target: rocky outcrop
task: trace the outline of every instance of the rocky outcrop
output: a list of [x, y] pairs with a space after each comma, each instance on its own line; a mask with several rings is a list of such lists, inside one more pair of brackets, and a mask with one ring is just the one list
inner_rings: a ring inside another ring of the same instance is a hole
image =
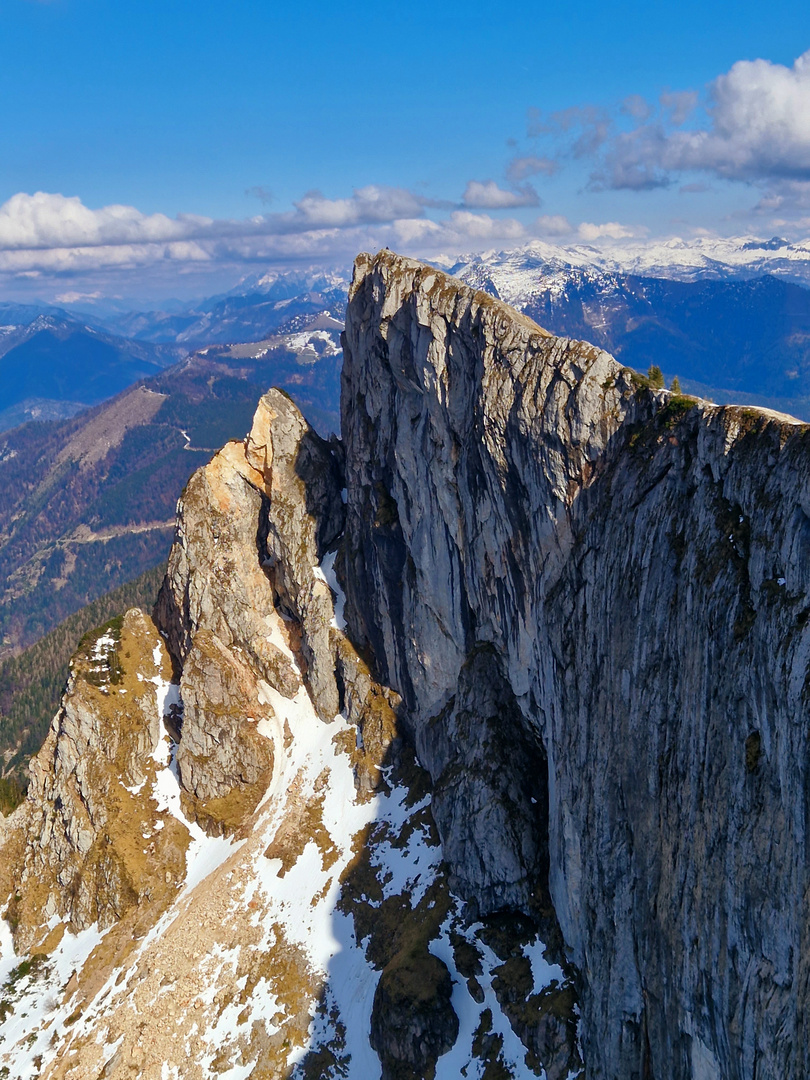
[[186, 795], [185, 808], [188, 815], [212, 831], [230, 831], [243, 822], [256, 809], [273, 776], [274, 742], [261, 727], [276, 729], [274, 712], [263, 696], [254, 670], [236, 651], [227, 649], [211, 631], [199, 630], [195, 637], [184, 666], [180, 686], [183, 709], [182, 735], [177, 752], [179, 779]]
[[157, 913], [169, 902], [184, 871], [188, 835], [175, 819], [158, 814], [150, 795], [162, 733], [157, 696], [162, 679], [169, 673], [168, 657], [153, 623], [135, 608], [86, 638], [72, 663], [70, 681], [62, 705], [44, 745], [31, 763], [28, 799], [9, 824], [23, 839], [23, 856], [16, 870], [9, 916], [19, 948], [31, 948], [46, 941], [48, 924], [62, 919], [77, 932], [97, 922], [103, 929], [117, 922], [142, 905]]
[[178, 670], [182, 669], [197, 633], [203, 628], [217, 637], [224, 647], [246, 649], [267, 681], [285, 696], [293, 697], [300, 685], [278, 630], [272, 583], [260, 562], [258, 527], [263, 507], [263, 478], [248, 465], [242, 443], [228, 443], [205, 468], [198, 470], [189, 482], [179, 504], [176, 535], [166, 577], [158, 601], [156, 615]]
[[335, 546], [343, 528], [344, 510], [341, 496], [342, 480], [337, 454], [309, 426], [291, 400], [279, 390], [273, 390], [261, 400], [245, 450], [247, 463], [262, 477], [266, 508], [259, 542], [266, 554], [263, 562], [282, 610], [288, 611], [300, 624], [306, 683], [321, 718], [330, 721], [339, 710], [339, 698], [329, 634], [334, 614], [330, 589], [316, 569], [324, 555]]
[[203, 628], [214, 634], [226, 649], [242, 648], [270, 686], [286, 697], [294, 697], [300, 683], [291, 666], [284, 617], [288, 616], [300, 629], [305, 679], [321, 716], [328, 721], [340, 710], [329, 634], [333, 612], [330, 588], [316, 570], [320, 559], [337, 540], [343, 525], [340, 470], [334, 450], [312, 431], [286, 394], [274, 389], [262, 398], [246, 443], [230, 442], [205, 468], [197, 472], [187, 486], [178, 510], [178, 532], [155, 613], [179, 669], [184, 665], [196, 633]]
[[275, 389], [261, 399], [249, 434], [243, 443], [231, 442], [191, 479], [179, 504], [177, 533], [155, 614], [181, 676], [180, 687], [184, 710], [177, 758], [186, 811], [210, 832], [231, 832], [251, 816], [273, 779], [273, 759], [283, 752], [283, 733], [270, 700], [272, 690], [290, 700], [300, 691], [302, 675], [321, 718], [329, 721], [340, 711], [333, 634], [334, 613], [332, 593], [318, 566], [327, 549], [335, 544], [343, 525], [342, 481], [336, 450], [315, 434], [286, 395]]
[[[426, 266], [387, 253], [357, 258], [345, 333], [342, 413], [348, 498], [344, 560], [349, 634], [375, 655], [382, 678], [401, 694], [420, 755], [437, 785], [436, 817], [453, 878], [484, 914], [502, 905], [529, 908], [548, 854], [548, 886], [570, 956], [581, 971], [582, 1047], [592, 1077], [750, 1078], [809, 1074], [810, 942], [807, 719], [810, 689], [810, 428], [770, 413], [712, 406], [651, 389], [603, 352], [585, 344], [555, 339], [509, 309]], [[509, 781], [492, 762], [501, 753]]]
[[452, 981], [446, 966], [436, 957], [428, 953], [415, 962], [411, 956], [399, 957], [383, 971], [375, 993], [370, 1032], [370, 1040], [382, 1063], [382, 1080], [433, 1080], [438, 1058], [451, 1049], [458, 1035], [459, 1023], [451, 1004]]

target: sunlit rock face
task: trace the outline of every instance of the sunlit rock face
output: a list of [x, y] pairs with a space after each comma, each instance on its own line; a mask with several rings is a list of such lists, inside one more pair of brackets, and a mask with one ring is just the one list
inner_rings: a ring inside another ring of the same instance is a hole
[[24, 1080], [271, 1078], [275, 1080], [571, 1080], [575, 1077], [761, 1080], [810, 1074], [805, 1023], [808, 989], [806, 845], [810, 636], [810, 429], [770, 413], [715, 407], [653, 389], [598, 348], [555, 338], [506, 307], [427, 266], [385, 252], [357, 259], [345, 334], [342, 444], [320, 440], [283, 392], [265, 394], [246, 439], [230, 443], [190, 480], [179, 504], [176, 537], [155, 612], [130, 611], [81, 642], [53, 730], [32, 764], [28, 799], [0, 828], [0, 1073]]
[[[450, 877], [434, 819], [431, 784], [405, 737], [402, 697], [377, 678], [373, 654], [361, 655], [345, 630], [343, 594], [335, 574], [345, 510], [340, 447], [317, 438], [285, 395], [271, 391], [261, 401], [246, 441], [229, 444], [192, 478], [180, 502], [176, 538], [153, 619], [135, 609], [83, 642], [51, 735], [31, 767], [34, 778], [27, 801], [3, 826], [0, 886], [8, 922], [0, 922], [0, 1067], [15, 1077], [72, 1080], [88, 1077], [209, 1080], [210, 1076], [379, 1080], [455, 1080], [462, 1075], [562, 1079], [581, 1071], [574, 983], [553, 920], [540, 909], [480, 920]], [[507, 688], [503, 678], [493, 688], [493, 708]], [[531, 858], [537, 842], [523, 830]]]
[[385, 252], [357, 259], [347, 318], [342, 413], [348, 496], [345, 559], [349, 633], [373, 650], [384, 679], [403, 696], [418, 750], [436, 785], [434, 809], [452, 878], [485, 913], [503, 904], [524, 908], [547, 886], [571, 957], [581, 972], [583, 1054], [593, 1077], [804, 1076], [810, 1069], [804, 1017], [808, 1003], [807, 821], [810, 618], [810, 428], [774, 413], [711, 406], [641, 387], [612, 358], [588, 345], [552, 338], [502, 305], [426, 266]]

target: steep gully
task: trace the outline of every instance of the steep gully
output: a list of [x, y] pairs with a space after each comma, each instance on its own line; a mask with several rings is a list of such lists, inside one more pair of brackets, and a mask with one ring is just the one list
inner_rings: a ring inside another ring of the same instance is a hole
[[[282, 393], [266, 394], [245, 444], [231, 443], [191, 480], [179, 507], [176, 541], [155, 615], [179, 685], [168, 687], [169, 656], [150, 622], [135, 611], [78, 655], [65, 701], [35, 765], [30, 799], [4, 826], [3, 885], [17, 946], [50, 958], [55, 972], [72, 933], [104, 935], [31, 1048], [22, 1076], [163, 1076], [165, 1045], [144, 1045], [142, 1024], [161, 1015], [167, 978], [196, 1010], [176, 1020], [190, 1080], [210, 1067], [229, 1076], [370, 1076], [369, 1032], [387, 1078], [575, 1075], [581, 1049], [589, 1077], [798, 1077], [808, 1072], [807, 735], [810, 644], [810, 429], [781, 416], [699, 403], [648, 388], [598, 348], [554, 338], [503, 305], [423, 265], [385, 252], [357, 258], [344, 335], [343, 446], [318, 440]], [[343, 946], [323, 951], [323, 919]]]

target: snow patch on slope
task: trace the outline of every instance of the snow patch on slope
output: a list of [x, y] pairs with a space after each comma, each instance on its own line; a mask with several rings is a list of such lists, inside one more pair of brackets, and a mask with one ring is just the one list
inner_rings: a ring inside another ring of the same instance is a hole
[[[145, 1053], [134, 1030], [145, 1024], [162, 1059], [162, 1077], [202, 1080], [214, 1074], [238, 1080], [270, 1066], [302, 1080], [310, 1052], [324, 1053], [323, 1079], [379, 1080], [382, 1066], [368, 1039], [380, 972], [370, 960], [371, 936], [359, 937], [355, 918], [342, 901], [359, 857], [366, 857], [379, 890], [361, 899], [371, 910], [402, 897], [403, 911], [432, 910], [437, 885], [447, 902], [447, 913], [428, 949], [446, 964], [453, 983], [452, 1004], [460, 1023], [455, 1046], [438, 1061], [436, 1080], [483, 1077], [487, 1064], [476, 1053], [476, 1037], [488, 1016], [490, 1034], [501, 1041], [499, 1061], [514, 1079], [537, 1076], [526, 1063], [526, 1051], [499, 1004], [494, 982], [501, 960], [482, 938], [482, 925], [468, 922], [462, 902], [448, 891], [427, 793], [417, 797], [392, 766], [384, 766], [382, 788], [370, 797], [357, 794], [352, 759], [358, 733], [343, 715], [322, 723], [303, 687], [291, 701], [266, 685], [263, 690], [287, 739], [275, 736], [280, 765], [250, 833], [235, 841], [209, 837], [183, 815], [174, 744], [165, 732], [153, 754], [157, 772], [150, 793], [159, 811], [174, 816], [190, 834], [185, 877], [174, 901], [119, 967], [114, 967], [79, 1017], [70, 1017], [76, 1001], [62, 991], [74, 971], [79, 973], [102, 936], [95, 927], [76, 937], [67, 933], [42, 969], [15, 979], [14, 1011], [0, 1027], [0, 1059], [19, 1080], [32, 1078], [72, 1041], [91, 1039], [97, 1047], [97, 1075], [115, 1055]], [[475, 999], [456, 962], [452, 936], [467, 941], [481, 957], [481, 1002]], [[525, 947], [536, 993], [564, 977], [560, 968], [547, 962], [542, 943], [535, 939]], [[0, 980], [7, 985], [20, 961], [13, 954], [9, 927], [0, 922]], [[178, 687], [157, 676], [152, 679], [161, 716], [180, 704]], [[333, 554], [319, 568], [338, 600], [336, 624], [342, 623]]]

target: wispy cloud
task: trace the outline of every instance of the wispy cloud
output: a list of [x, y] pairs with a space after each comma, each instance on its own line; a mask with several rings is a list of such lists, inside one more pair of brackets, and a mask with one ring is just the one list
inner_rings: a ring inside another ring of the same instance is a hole
[[559, 165], [552, 158], [533, 154], [514, 157], [509, 163], [506, 172], [506, 177], [511, 183], [516, 184], [531, 176], [540, 175], [551, 176], [558, 171]]
[[528, 135], [533, 138], [549, 136], [559, 143], [560, 139], [564, 139], [567, 153], [575, 158], [587, 157], [597, 153], [610, 137], [613, 124], [613, 120], [609, 111], [598, 105], [574, 106], [548, 114], [536, 109], [529, 109]]
[[558, 159], [592, 159], [590, 184], [593, 188], [644, 190], [668, 186], [682, 173], [702, 172], [730, 181], [779, 184], [783, 201], [790, 192], [784, 184], [810, 182], [810, 50], [788, 67], [765, 60], [739, 61], [707, 86], [702, 95], [694, 90], [663, 92], [655, 103], [633, 94], [611, 113], [594, 104], [547, 115], [536, 112], [529, 119], [528, 136], [552, 144]]
[[528, 183], [517, 185], [511, 189], [501, 188], [493, 179], [482, 182], [471, 180], [467, 185], [462, 199], [463, 207], [486, 209], [503, 209], [536, 206], [540, 206], [540, 199], [535, 189]]
[[676, 92], [666, 91], [660, 95], [659, 100], [662, 108], [667, 113], [670, 123], [678, 127], [682, 126], [689, 118], [698, 106], [699, 96], [696, 91], [680, 91]]
[[540, 237], [562, 237], [571, 234], [576, 231], [566, 216], [558, 215], [542, 215], [536, 219], [534, 226], [535, 230]]
[[255, 185], [245, 190], [246, 195], [256, 198], [264, 204], [268, 204], [272, 203], [274, 197], [272, 191], [262, 185]]
[[810, 180], [787, 179], [779, 178], [768, 185], [764, 193], [754, 208], [755, 213], [765, 214], [777, 211], [781, 212], [786, 210], [799, 211], [810, 209]]
[[638, 94], [632, 94], [625, 98], [620, 106], [621, 112], [640, 122], [646, 121], [652, 115], [653, 109], [649, 102], [642, 96]]
[[76, 304], [83, 301], [87, 301], [91, 302], [102, 298], [102, 293], [98, 290], [91, 292], [82, 292], [74, 290], [56, 294], [54, 298], [57, 303], [70, 304]]

